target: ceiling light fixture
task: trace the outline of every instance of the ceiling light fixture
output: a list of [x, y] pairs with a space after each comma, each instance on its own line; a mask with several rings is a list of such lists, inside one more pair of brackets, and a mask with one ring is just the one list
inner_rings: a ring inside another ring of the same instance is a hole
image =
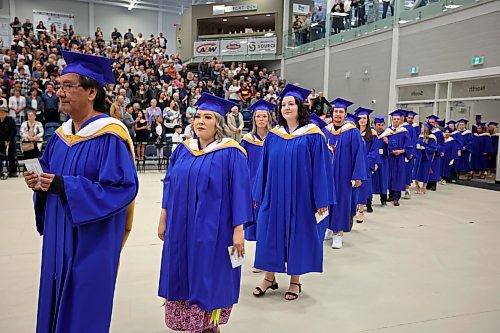
[[131, 0], [130, 5], [129, 3], [128, 9], [129, 11], [133, 9], [137, 3], [139, 1], [137, 0]]
[[227, 18], [223, 18], [222, 20], [223, 22], [227, 22], [228, 21]]
[[272, 15], [270, 14], [266, 14], [266, 17], [270, 17]]

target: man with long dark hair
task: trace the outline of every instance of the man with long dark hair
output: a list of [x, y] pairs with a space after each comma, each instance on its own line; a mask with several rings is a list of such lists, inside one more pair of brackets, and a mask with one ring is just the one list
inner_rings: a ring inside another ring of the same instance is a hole
[[109, 332], [115, 284], [121, 250], [131, 228], [133, 211], [133, 202], [138, 190], [138, 181], [134, 161], [132, 141], [126, 127], [119, 121], [104, 114], [105, 84], [114, 82], [109, 59], [78, 53], [62, 51], [67, 67], [63, 70], [57, 94], [61, 102], [62, 111], [70, 117], [56, 132], [49, 142], [40, 161], [43, 172], [40, 176], [32, 172], [25, 172], [24, 177], [29, 188], [33, 189], [37, 230], [43, 237], [42, 262], [38, 305], [37, 332]]

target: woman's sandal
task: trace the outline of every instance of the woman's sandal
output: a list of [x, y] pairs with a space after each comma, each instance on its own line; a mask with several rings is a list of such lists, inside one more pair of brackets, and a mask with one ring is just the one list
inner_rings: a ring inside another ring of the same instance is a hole
[[[358, 223], [363, 223], [364, 221], [364, 212], [362, 211], [358, 211], [357, 217], [356, 223], [357, 222]], [[362, 218], [361, 221], [359, 218], [358, 220], [358, 216], [360, 216], [361, 214]]]
[[262, 290], [259, 286], [254, 289], [256, 290], [252, 293], [255, 297], [259, 297], [264, 296], [269, 289], [273, 290], [277, 290], [278, 288], [278, 282], [277, 284], [275, 277], [272, 281], [267, 279], [263, 279], [266, 281], [272, 284], [264, 290]]
[[[285, 294], [285, 300], [290, 301], [291, 301], [295, 300], [299, 298], [299, 296], [298, 294], [293, 292], [287, 291]], [[299, 283], [292, 283], [291, 281], [290, 285], [295, 285], [299, 286], [299, 295], [301, 292], [301, 286], [303, 286]], [[287, 296], [291, 296], [294, 298], [287, 298]]]

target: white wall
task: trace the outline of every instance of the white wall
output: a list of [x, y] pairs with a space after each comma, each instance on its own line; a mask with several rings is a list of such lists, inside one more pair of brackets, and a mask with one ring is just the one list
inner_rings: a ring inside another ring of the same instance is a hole
[[[175, 28], [174, 24], [180, 24], [181, 19], [181, 15], [162, 13], [161, 25], [159, 27], [159, 13], [154, 11], [135, 9], [129, 11], [124, 7], [106, 5], [95, 3], [93, 12], [94, 12], [93, 18], [89, 17], [89, 4], [85, 2], [57, 0], [47, 0], [43, 1], [37, 0], [14, 0], [15, 14], [23, 23], [26, 18], [33, 20], [33, 9], [74, 14], [75, 16], [75, 32], [81, 35], [94, 37], [95, 28], [99, 26], [103, 31], [105, 39], [109, 39], [114, 27], [117, 27], [123, 35], [127, 30], [129, 26], [136, 37], [138, 32], [142, 32], [143, 37], [147, 38], [151, 34], [157, 35], [160, 29], [164, 34], [168, 41], [168, 50], [170, 54], [176, 52], [175, 37]], [[0, 11], [0, 15], [10, 15], [9, 4], [9, 0], [0, 0], [2, 7]], [[89, 22], [93, 20], [95, 26], [89, 27]]]

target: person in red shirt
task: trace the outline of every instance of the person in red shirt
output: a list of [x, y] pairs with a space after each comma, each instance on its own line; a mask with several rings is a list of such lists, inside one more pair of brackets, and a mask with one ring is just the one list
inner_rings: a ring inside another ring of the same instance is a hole
[[238, 94], [240, 99], [243, 104], [244, 107], [248, 107], [248, 104], [251, 98], [251, 92], [246, 82], [243, 82], [240, 90]]

